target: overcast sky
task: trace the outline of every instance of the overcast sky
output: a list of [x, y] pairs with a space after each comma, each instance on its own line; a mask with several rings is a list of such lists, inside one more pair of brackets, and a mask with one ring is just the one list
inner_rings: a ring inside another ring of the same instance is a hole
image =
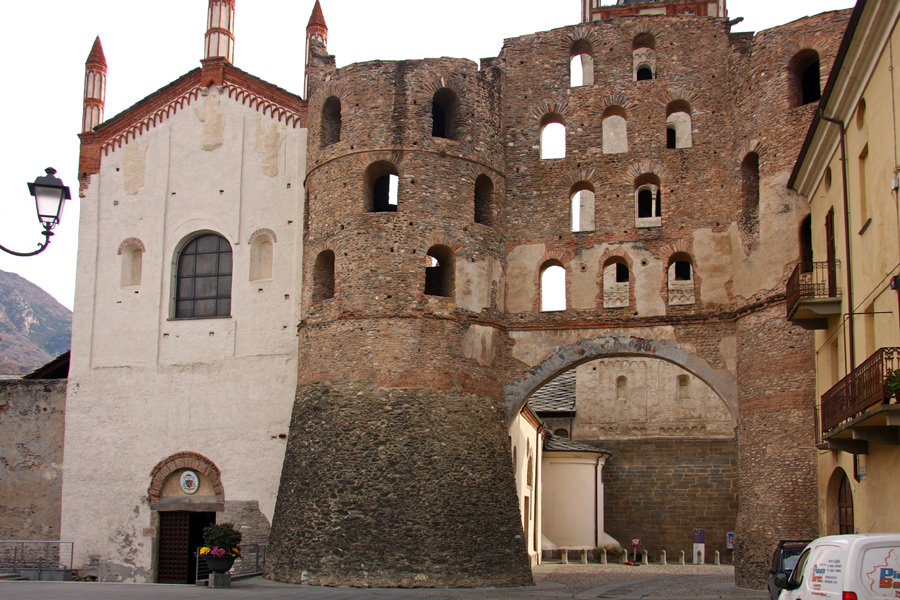
[[[50, 248], [37, 257], [17, 258], [0, 252], [0, 269], [15, 272], [41, 286], [69, 308], [73, 306], [79, 206], [77, 195], [78, 134], [81, 124], [84, 65], [95, 37], [100, 35], [108, 65], [105, 118], [110, 118], [198, 65], [202, 55], [208, 0], [30, 0], [4, 3], [5, 16], [0, 22], [0, 51], [6, 56], [2, 102], [5, 149], [0, 185], [0, 244], [18, 251], [32, 250], [43, 238], [26, 185], [51, 165], [72, 189], [73, 200], [69, 202]], [[328, 51], [335, 54], [338, 66], [366, 60], [450, 56], [474, 59], [498, 55], [503, 39], [579, 23], [581, 0], [458, 0], [438, 3], [421, 0], [320, 0], [329, 29]], [[236, 0], [235, 66], [297, 94], [302, 92], [305, 28], [315, 0]], [[745, 17], [732, 31], [758, 31], [818, 12], [853, 7], [854, 0], [728, 0], [729, 18]]]

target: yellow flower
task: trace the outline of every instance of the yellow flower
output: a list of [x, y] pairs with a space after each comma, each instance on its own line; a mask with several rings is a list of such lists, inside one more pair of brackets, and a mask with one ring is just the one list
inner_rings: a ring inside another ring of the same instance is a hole
[[202, 547], [199, 552], [201, 556], [202, 555], [208, 555], [210, 552], [210, 548], [208, 547]]

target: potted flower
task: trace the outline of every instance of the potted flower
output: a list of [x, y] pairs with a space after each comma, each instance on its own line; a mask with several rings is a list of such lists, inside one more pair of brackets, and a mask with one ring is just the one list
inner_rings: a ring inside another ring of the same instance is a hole
[[900, 369], [888, 369], [884, 384], [886, 391], [888, 391], [890, 396], [898, 397], [898, 393], [900, 393]]
[[211, 572], [216, 573], [225, 573], [230, 570], [235, 560], [240, 554], [240, 542], [243, 535], [233, 527], [232, 523], [211, 524], [203, 529], [204, 545], [200, 550], [200, 554], [205, 560]]

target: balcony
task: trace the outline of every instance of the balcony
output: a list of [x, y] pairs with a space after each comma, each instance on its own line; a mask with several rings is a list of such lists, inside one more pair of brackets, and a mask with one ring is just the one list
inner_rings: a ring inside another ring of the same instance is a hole
[[895, 394], [886, 384], [887, 377], [900, 367], [900, 348], [881, 348], [844, 378], [822, 395], [819, 413], [820, 448], [845, 451], [856, 454], [867, 453], [869, 443], [900, 445], [900, 404]]
[[840, 261], [832, 262], [800, 263], [793, 271], [786, 285], [787, 318], [793, 323], [809, 330], [827, 329], [827, 317], [841, 314], [841, 289], [837, 284]]

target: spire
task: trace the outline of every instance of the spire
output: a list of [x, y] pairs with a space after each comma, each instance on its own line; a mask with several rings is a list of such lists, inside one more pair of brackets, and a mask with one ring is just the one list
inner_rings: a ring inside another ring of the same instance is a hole
[[327, 34], [328, 30], [319, 0], [316, 0], [307, 27], [305, 65], [304, 88], [304, 97], [308, 99], [309, 87], [309, 74], [311, 58], [311, 49], [313, 44], [320, 44], [324, 49], [327, 45]]
[[233, 26], [234, 22], [235, 0], [209, 0], [208, 21], [208, 26], [205, 38], [205, 48], [204, 59], [222, 58], [229, 63], [233, 63], [234, 39]]
[[106, 74], [107, 66], [99, 36], [95, 40], [86, 62], [83, 107], [83, 117], [82, 132], [89, 132], [103, 121], [103, 114], [105, 102]]

